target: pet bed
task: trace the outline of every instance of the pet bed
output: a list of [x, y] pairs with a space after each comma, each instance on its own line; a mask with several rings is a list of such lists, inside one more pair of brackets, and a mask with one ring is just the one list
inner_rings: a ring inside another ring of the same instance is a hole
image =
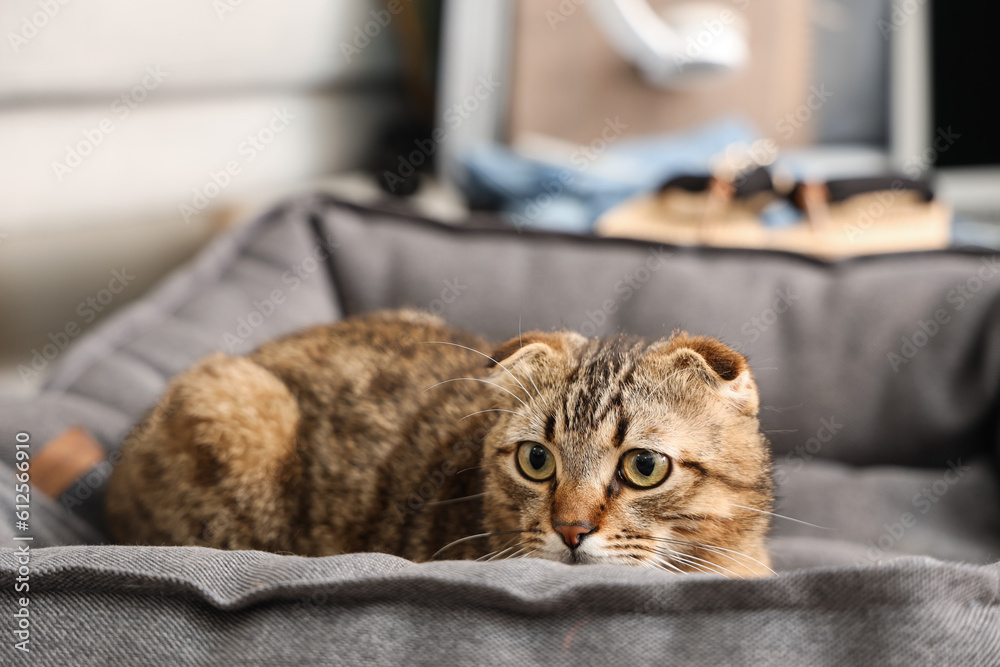
[[[220, 239], [149, 294], [91, 331], [59, 359], [40, 397], [0, 397], [0, 507], [0, 583], [3, 589], [4, 662], [10, 664], [536, 664], [999, 664], [1000, 656], [1000, 261], [994, 253], [952, 250], [873, 256], [830, 263], [778, 251], [680, 248], [645, 242], [498, 229], [461, 229], [318, 197], [294, 200]], [[676, 576], [643, 567], [569, 566], [537, 560], [413, 563], [384, 554], [354, 554], [317, 559], [182, 547], [107, 546], [101, 506], [108, 473], [126, 431], [153, 405], [168, 379], [214, 349], [241, 354], [282, 333], [365, 311], [415, 306], [501, 342], [522, 330], [567, 327], [593, 337], [626, 332], [659, 338], [676, 328], [719, 337], [748, 356], [762, 394], [762, 425], [774, 447], [777, 505], [770, 542], [777, 578], [733, 581], [710, 575]], [[75, 424], [89, 431], [110, 456], [53, 500], [33, 492], [29, 531], [14, 523], [16, 435], [27, 432], [33, 454]], [[29, 655], [15, 649], [20, 597], [28, 598]], [[31, 590], [14, 592], [25, 575]]]

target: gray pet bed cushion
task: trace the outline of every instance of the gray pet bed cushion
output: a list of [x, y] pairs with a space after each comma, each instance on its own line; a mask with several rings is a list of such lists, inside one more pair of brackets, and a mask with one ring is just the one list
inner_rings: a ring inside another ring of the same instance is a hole
[[[1000, 655], [1000, 335], [1000, 275], [996, 255], [952, 251], [874, 257], [830, 264], [784, 253], [673, 248], [635, 242], [496, 230], [459, 230], [315, 197], [290, 203], [220, 240], [146, 298], [115, 315], [64, 356], [38, 399], [0, 399], [0, 439], [11, 444], [17, 431], [29, 432], [36, 448], [72, 424], [85, 425], [111, 453], [155, 401], [169, 377], [215, 349], [241, 353], [287, 331], [373, 309], [415, 305], [500, 341], [530, 328], [568, 327], [593, 336], [625, 331], [653, 337], [679, 328], [720, 337], [748, 354], [762, 392], [762, 422], [775, 448], [778, 512], [813, 525], [776, 518], [770, 545], [780, 577], [761, 581], [728, 581], [704, 575], [677, 577], [641, 568], [571, 567], [544, 562], [414, 564], [384, 555], [358, 554], [313, 560], [249, 552], [105, 546], [101, 505], [109, 464], [85, 476], [57, 502], [32, 495], [31, 655], [38, 664], [183, 664], [211, 660], [241, 664], [337, 662], [448, 664], [574, 663], [612, 655], [617, 662], [735, 664], [996, 664]], [[13, 513], [13, 446], [2, 449], [0, 502], [7, 517]], [[18, 567], [16, 553], [0, 550], [0, 586], [11, 592]], [[9, 520], [0, 527], [5, 547], [16, 532]]]

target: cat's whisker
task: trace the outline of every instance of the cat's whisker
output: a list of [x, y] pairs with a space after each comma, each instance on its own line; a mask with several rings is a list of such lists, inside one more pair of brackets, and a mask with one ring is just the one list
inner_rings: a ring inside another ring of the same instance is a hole
[[707, 567], [711, 567], [718, 568], [741, 579], [745, 579], [746, 578], [742, 575], [716, 563], [698, 557], [687, 553], [677, 554], [684, 558], [697, 561], [703, 563]]
[[665, 560], [661, 555], [672, 554], [672, 550], [659, 548], [654, 546], [638, 545], [630, 545], [627, 549], [644, 552], [648, 554], [647, 558], [652, 560], [643, 560], [640, 562], [651, 562], [656, 561], [661, 564], [668, 566], [678, 573], [685, 573], [674, 565], [669, 560], [669, 558]]
[[519, 547], [518, 545], [514, 545], [511, 549], [517, 549], [509, 554], [505, 555], [502, 557], [498, 557], [498, 560], [507, 560], [511, 559], [515, 557], [524, 550], [524, 547]]
[[669, 558], [705, 573], [722, 575], [721, 570], [742, 578], [742, 576], [728, 569], [706, 560], [698, 558], [689, 554], [681, 553], [669, 548], [663, 548], [653, 547], [654, 552], [669, 556]]
[[655, 567], [660, 570], [675, 575], [690, 575], [691, 573], [676, 567], [673, 563], [661, 558], [657, 558], [657, 561], [652, 561]]
[[770, 406], [762, 405], [761, 409], [775, 412], [780, 414], [785, 412], [789, 410], [801, 408], [804, 405], [800, 403], [795, 405], [789, 406], [780, 407], [776, 406]]
[[[490, 561], [511, 549], [515, 549], [524, 543], [524, 541], [520, 539], [518, 535], [515, 536], [507, 540], [505, 544], [499, 549], [488, 553], [476, 559], [478, 561]], [[516, 542], [517, 543], [512, 545], [511, 542]]]
[[[661, 569], [664, 569], [666, 571], [673, 571], [680, 574], [686, 574], [686, 572], [682, 570], [672, 563], [668, 559], [664, 558], [657, 554], [653, 553], [652, 557], [657, 563], [661, 565]], [[665, 568], [671, 568], [668, 570]]]
[[472, 348], [455, 343], [446, 341], [423, 341], [427, 344], [443, 344], [458, 347], [473, 352], [482, 356], [491, 361], [508, 373], [522, 389], [529, 398], [529, 401], [532, 397], [532, 396], [516, 376], [504, 365], [492, 357]]
[[674, 553], [673, 558], [679, 562], [702, 573], [724, 576], [722, 573], [689, 560], [686, 558]]
[[474, 415], [486, 412], [508, 412], [524, 419], [538, 428], [543, 430], [544, 426], [535, 415], [526, 415], [522, 413], [498, 408], [493, 408], [472, 413], [458, 420], [458, 421], [462, 421]]
[[490, 562], [494, 560], [501, 559], [503, 555], [517, 548], [523, 543], [519, 542], [518, 543], [501, 549], [493, 553], [493, 555], [487, 558], [485, 558], [485, 562]]
[[647, 536], [642, 539], [695, 547], [717, 553], [728, 558], [737, 564], [746, 567], [746, 564], [741, 562], [729, 554], [734, 554], [753, 562], [769, 571], [773, 575], [777, 574], [774, 570], [762, 562], [748, 555], [741, 552], [709, 544], [659, 537]]
[[740, 556], [766, 567], [763, 563], [743, 553], [725, 548], [698, 542], [661, 537], [651, 536], [644, 536], [637, 539], [642, 539], [671, 544], [696, 547], [705, 550], [725, 555], [738, 564], [745, 565], [728, 554], [734, 554]]
[[778, 359], [778, 357], [769, 357], [771, 358], [759, 359], [755, 359], [755, 363], [759, 364], [760, 363], [764, 363], [772, 361]]
[[[528, 375], [529, 379], [535, 390], [536, 396], [540, 397], [540, 391], [534, 381], [529, 368], [525, 364], [525, 371]], [[523, 349], [523, 343], [521, 329], [521, 314], [519, 314], [518, 332], [518, 336], [520, 349]]]
[[733, 554], [749, 560], [763, 568], [773, 575], [777, 575], [777, 572], [761, 561], [741, 552], [707, 544], [691, 542], [690, 544], [699, 548], [717, 553], [728, 558], [739, 565], [746, 567], [746, 564], [741, 562], [729, 554]]
[[453, 378], [439, 382], [422, 391], [422, 394], [432, 389], [447, 383], [464, 380], [468, 380], [480, 382], [490, 385], [503, 391], [509, 394], [513, 397], [526, 408], [530, 409], [527, 403], [525, 403], [522, 399], [512, 392], [504, 387], [495, 383], [480, 378], [464, 377], [459, 378]]
[[463, 497], [430, 502], [424, 504], [425, 507], [451, 504], [469, 500], [482, 498], [487, 494], [483, 493], [480, 493]]
[[440, 553], [453, 546], [470, 540], [486, 538], [503, 535], [519, 534], [529, 532], [537, 532], [539, 531], [527, 530], [516, 530], [512, 531], [487, 532], [479, 534], [472, 535], [460, 538], [446, 545], [434, 553], [428, 560], [432, 560], [437, 557]]
[[814, 524], [802, 520], [772, 512], [735, 504], [731, 504], [731, 506], [772, 516], [823, 530], [835, 530], [835, 529]]
[[691, 554], [679, 552], [668, 547], [657, 547], [639, 547], [652, 552], [667, 556], [672, 559], [704, 572], [715, 574], [723, 574], [719, 570], [725, 571], [734, 576], [745, 580], [743, 576], [718, 564], [698, 557]]
[[531, 422], [535, 421], [530, 417], [522, 414], [518, 412], [509, 410], [501, 409], [488, 409], [470, 413], [457, 421], [462, 421], [476, 415], [485, 413], [490, 412], [502, 412], [509, 413], [523, 418]]
[[682, 571], [675, 572], [671, 569], [660, 563], [650, 560], [644, 560], [640, 561], [646, 566], [657, 570], [669, 573], [674, 575], [679, 574], [689, 574], [689, 573]]
[[529, 546], [522, 546], [519, 550], [503, 559], [507, 560], [518, 559], [524, 552], [528, 550]]
[[654, 554], [653, 554], [640, 561], [658, 569], [666, 571], [673, 571], [677, 573], [681, 573], [681, 570], [663, 558]]
[[658, 547], [637, 547], [642, 550], [650, 552], [656, 557], [660, 557], [661, 563], [664, 559], [676, 568], [672, 561], [674, 561], [697, 568], [700, 571], [704, 571], [704, 569], [684, 559], [682, 554], [670, 548]]
[[661, 565], [650, 558], [641, 558], [637, 559], [634, 559], [639, 565], [653, 569], [662, 570], [666, 570]]

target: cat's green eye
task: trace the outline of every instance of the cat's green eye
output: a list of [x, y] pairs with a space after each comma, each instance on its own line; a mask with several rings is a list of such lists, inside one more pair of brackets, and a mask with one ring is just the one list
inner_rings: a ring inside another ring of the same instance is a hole
[[555, 472], [555, 460], [551, 452], [542, 444], [531, 441], [521, 442], [518, 449], [516, 458], [519, 470], [528, 478], [533, 481], [545, 481], [551, 478]]
[[654, 451], [637, 449], [629, 451], [622, 457], [619, 468], [620, 473], [624, 480], [631, 485], [640, 488], [651, 488], [661, 483], [668, 476], [671, 467], [670, 460], [667, 456]]

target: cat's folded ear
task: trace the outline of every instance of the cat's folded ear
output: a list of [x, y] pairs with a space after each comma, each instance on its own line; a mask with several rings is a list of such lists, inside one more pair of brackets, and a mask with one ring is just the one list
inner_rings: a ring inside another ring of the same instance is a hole
[[692, 336], [683, 332], [675, 332], [670, 338], [654, 344], [649, 350], [650, 357], [656, 359], [664, 373], [674, 373], [683, 369], [690, 369], [724, 400], [740, 413], [755, 416], [759, 409], [759, 397], [756, 385], [748, 364], [744, 356], [714, 338], [703, 336]]
[[486, 364], [493, 369], [492, 375], [497, 383], [518, 385], [515, 379], [522, 382], [539, 380], [539, 374], [547, 366], [569, 358], [576, 349], [587, 342], [586, 338], [579, 334], [567, 331], [551, 332], [531, 331], [509, 340], [498, 347], [490, 356], [492, 360]]

